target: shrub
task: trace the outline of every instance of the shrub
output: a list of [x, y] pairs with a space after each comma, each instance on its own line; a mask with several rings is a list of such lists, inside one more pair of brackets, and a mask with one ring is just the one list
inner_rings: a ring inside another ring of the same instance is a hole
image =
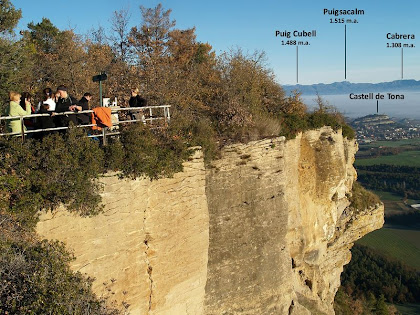
[[184, 140], [187, 147], [201, 146], [204, 154], [204, 161], [207, 163], [219, 156], [220, 150], [216, 133], [216, 124], [209, 117], [188, 111], [184, 110], [185, 111], [177, 111], [174, 116], [169, 127], [170, 129], [170, 133], [176, 135]]
[[283, 115], [281, 118], [281, 135], [285, 136], [287, 140], [288, 139], [292, 139], [295, 138], [298, 133], [304, 131], [308, 129], [308, 122], [305, 116], [303, 116], [295, 114], [286, 114], [288, 115]]
[[0, 145], [0, 207], [10, 213], [14, 213], [23, 225], [34, 226], [37, 221], [37, 211], [45, 209], [52, 210], [64, 203], [69, 211], [74, 211], [82, 215], [93, 215], [101, 210], [99, 191], [101, 187], [96, 180], [103, 169], [103, 153], [97, 144], [85, 137], [81, 130], [71, 129], [66, 135], [55, 134], [47, 136], [41, 141], [34, 141], [28, 140], [23, 142], [17, 138], [0, 138]]
[[350, 206], [354, 208], [359, 210], [363, 210], [381, 203], [381, 202], [378, 196], [371, 192], [365, 189], [360, 183], [354, 181], [353, 185], [351, 195], [349, 198], [351, 204]]
[[308, 115], [308, 126], [311, 128], [320, 128], [324, 126], [329, 126], [333, 128], [334, 130], [338, 130], [341, 126], [340, 122], [338, 121], [336, 117], [331, 114], [323, 112], [317, 111], [314, 112]]
[[170, 129], [159, 129], [151, 130], [149, 127], [142, 124], [133, 124], [123, 129], [121, 136], [121, 143], [124, 149], [124, 161], [121, 166], [122, 175], [133, 178], [144, 176], [154, 179], [171, 176], [176, 172], [182, 171], [182, 162], [188, 158], [191, 152], [189, 151], [185, 142], [178, 136], [172, 133]]
[[65, 249], [64, 244], [55, 241], [39, 240], [32, 231], [29, 231], [23, 227], [9, 214], [0, 211], [0, 225], [2, 232], [0, 236], [0, 314], [117, 314], [117, 310], [107, 309], [103, 300], [98, 299], [91, 290], [92, 279], [86, 279], [79, 272], [73, 273], [69, 267], [69, 263], [73, 258]]
[[104, 164], [105, 170], [118, 171], [121, 167], [125, 161], [125, 154], [124, 147], [121, 142], [119, 138], [112, 138], [114, 139], [110, 139], [108, 145], [104, 147], [104, 155], [105, 153]]
[[355, 139], [356, 134], [355, 133], [354, 129], [349, 126], [350, 125], [345, 124], [343, 125], [342, 126], [342, 133], [343, 137], [344, 137], [350, 140]]
[[307, 130], [316, 129], [326, 126], [330, 126], [336, 131], [341, 128], [342, 130], [343, 137], [347, 137], [349, 139], [355, 139], [355, 133], [353, 129], [345, 123], [341, 115], [335, 112], [328, 112], [324, 110], [319, 110], [312, 113], [307, 113], [303, 115], [299, 114], [283, 114], [280, 119], [282, 128], [281, 135], [285, 135], [286, 139], [291, 139], [295, 138], [296, 134]]

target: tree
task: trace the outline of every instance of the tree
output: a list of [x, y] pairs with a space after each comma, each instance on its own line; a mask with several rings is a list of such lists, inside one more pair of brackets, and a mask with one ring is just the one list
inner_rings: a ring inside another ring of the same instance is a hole
[[31, 41], [36, 45], [38, 52], [43, 52], [41, 53], [48, 54], [55, 53], [57, 48], [56, 44], [59, 37], [61, 33], [59, 29], [53, 25], [51, 21], [44, 17], [40, 23], [35, 24], [32, 22], [28, 24], [29, 33]]
[[144, 88], [147, 92], [156, 91], [152, 94], [148, 96], [151, 102], [162, 103], [164, 99], [163, 90], [168, 80], [161, 76], [170, 70], [168, 56], [168, 50], [167, 43], [169, 39], [169, 34], [171, 30], [175, 25], [175, 21], [170, 19], [171, 10], [164, 10], [161, 4], [153, 8], [140, 7], [142, 16], [142, 24], [131, 29], [129, 40], [137, 56], [136, 60], [139, 80], [144, 83]]
[[63, 33], [58, 28], [53, 25], [49, 19], [43, 18], [41, 22], [37, 23], [32, 22], [28, 24], [28, 31], [23, 32], [23, 36], [21, 43], [30, 54], [29, 58], [31, 61], [27, 74], [27, 84], [24, 90], [30, 90], [33, 92], [38, 92], [47, 86], [56, 85], [56, 72], [55, 63], [58, 58], [58, 43]]
[[114, 56], [114, 60], [109, 65], [109, 70], [110, 75], [107, 83], [109, 94], [117, 97], [120, 103], [127, 103], [130, 96], [129, 89], [138, 85], [139, 81], [139, 73], [136, 67], [136, 57], [129, 39], [130, 33], [129, 22], [131, 15], [128, 8], [124, 8], [118, 11], [114, 11], [111, 20], [111, 28], [112, 34], [110, 37], [110, 42]]
[[32, 22], [28, 24], [29, 31], [25, 32], [23, 40], [28, 48], [32, 53], [33, 66], [31, 72], [32, 76], [30, 90], [38, 92], [47, 86], [53, 87], [62, 84], [68, 85], [71, 94], [75, 94], [76, 97], [83, 93], [89, 85], [91, 76], [95, 74], [87, 69], [86, 62], [87, 55], [85, 47], [85, 43], [80, 36], [76, 35], [72, 30], [61, 31], [51, 23], [49, 19], [43, 18], [41, 22], [36, 24]]
[[32, 51], [25, 45], [21, 42], [14, 42], [8, 39], [0, 38], [0, 98], [3, 102], [0, 102], [0, 113], [3, 114], [5, 105], [8, 98], [8, 92], [12, 90], [15, 91], [21, 91], [27, 88], [32, 79], [32, 66], [33, 62], [31, 57]]
[[301, 94], [297, 91], [293, 91], [293, 94], [287, 98], [286, 102], [282, 105], [281, 111], [286, 114], [296, 114], [300, 116], [306, 115], [305, 114], [307, 109], [301, 98]]
[[0, 35], [4, 36], [4, 35], [13, 33], [13, 31], [21, 17], [21, 11], [20, 9], [16, 10], [12, 3], [8, 0], [0, 0]]
[[[21, 17], [21, 10], [16, 10], [12, 3], [8, 0], [0, 0], [0, 99], [3, 100], [7, 100], [7, 93], [12, 89], [17, 89], [22, 86], [23, 77], [22, 72], [26, 68], [27, 62], [27, 52], [20, 44], [15, 42], [9, 35], [13, 34], [14, 29]], [[5, 105], [3, 101], [0, 104], [0, 114], [3, 114]]]
[[114, 12], [111, 19], [111, 29], [113, 33], [110, 38], [116, 55], [120, 58], [122, 62], [132, 62], [131, 51], [129, 43], [129, 22], [131, 15], [127, 7], [122, 9]]
[[376, 303], [376, 312], [374, 312], [378, 315], [388, 315], [389, 313], [389, 311], [386, 302], [385, 304], [385, 299], [383, 294], [381, 294]]
[[150, 62], [151, 66], [161, 58], [167, 56], [167, 48], [166, 44], [169, 39], [169, 32], [176, 24], [175, 20], [171, 20], [170, 17], [171, 10], [163, 10], [162, 4], [158, 4], [155, 8], [146, 8], [140, 5], [143, 23], [138, 27], [133, 27], [130, 36], [130, 40], [133, 46], [136, 50], [141, 60], [142, 59], [147, 58], [146, 62]]
[[79, 97], [85, 92], [86, 88], [90, 86], [92, 76], [96, 74], [93, 70], [89, 68], [86, 62], [87, 57], [86, 44], [79, 35], [75, 34], [72, 30], [67, 30], [62, 33], [62, 35], [57, 43], [57, 56], [52, 65], [54, 69], [55, 75], [54, 79], [57, 84], [64, 84], [68, 85], [75, 97]]

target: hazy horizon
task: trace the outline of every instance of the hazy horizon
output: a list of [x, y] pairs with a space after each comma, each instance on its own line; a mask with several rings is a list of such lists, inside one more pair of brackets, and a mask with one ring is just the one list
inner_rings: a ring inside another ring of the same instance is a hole
[[[404, 100], [379, 100], [379, 110], [378, 114], [385, 114], [390, 117], [420, 119], [420, 112], [419, 108], [420, 102], [420, 92], [407, 91], [409, 92], [401, 91], [391, 91], [396, 94], [400, 93], [404, 95]], [[349, 94], [339, 94], [335, 95], [320, 95], [328, 104], [336, 107], [345, 117], [354, 118], [362, 117], [367, 115], [376, 114], [376, 100], [352, 100], [349, 98]], [[315, 95], [302, 95], [301, 97], [310, 110], [317, 107]]]

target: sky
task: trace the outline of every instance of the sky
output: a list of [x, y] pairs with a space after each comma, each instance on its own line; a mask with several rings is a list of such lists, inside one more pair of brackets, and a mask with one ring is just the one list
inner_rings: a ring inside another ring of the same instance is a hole
[[[25, 29], [29, 22], [39, 23], [43, 17], [49, 18], [55, 26], [62, 30], [72, 28], [79, 34], [87, 34], [94, 28], [102, 27], [109, 28], [110, 19], [114, 11], [124, 8], [129, 8], [131, 16], [130, 22], [132, 27], [141, 23], [140, 5], [151, 8], [162, 2], [164, 9], [172, 9], [171, 17], [177, 21], [176, 27], [182, 29], [196, 27], [197, 41], [210, 43], [217, 54], [238, 48], [251, 54], [256, 51], [264, 51], [266, 55], [266, 64], [273, 71], [279, 84], [307, 84], [339, 82], [346, 80], [350, 82], [369, 82], [373, 83], [403, 79], [411, 79], [420, 80], [420, 43], [417, 38], [420, 34], [420, 1], [406, 0], [323, 1], [243, 0], [214, 0], [210, 1], [188, 0], [122, 0], [118, 1], [112, 0], [11, 0], [15, 7], [22, 9], [22, 17], [17, 30]], [[330, 23], [331, 15], [324, 15], [324, 9], [350, 10], [356, 8], [365, 12], [364, 16], [356, 16], [358, 24], [338, 24]], [[316, 31], [316, 38], [290, 38], [300, 41], [309, 41], [310, 45], [306, 46], [281, 45], [289, 39], [275, 36], [276, 31]], [[414, 34], [416, 38], [412, 40], [390, 40], [386, 38], [387, 33]], [[407, 48], [387, 48], [387, 43], [413, 44], [419, 47]], [[346, 72], [344, 54], [345, 28], [346, 26]]]

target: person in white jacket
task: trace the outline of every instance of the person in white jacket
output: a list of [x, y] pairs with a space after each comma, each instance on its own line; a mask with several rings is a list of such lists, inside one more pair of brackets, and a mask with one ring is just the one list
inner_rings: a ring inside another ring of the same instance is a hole
[[43, 101], [39, 102], [36, 109], [36, 112], [39, 112], [41, 105], [45, 104], [49, 106], [48, 112], [49, 111], [55, 111], [56, 104], [55, 100], [55, 96], [51, 88], [45, 88], [43, 91]]

